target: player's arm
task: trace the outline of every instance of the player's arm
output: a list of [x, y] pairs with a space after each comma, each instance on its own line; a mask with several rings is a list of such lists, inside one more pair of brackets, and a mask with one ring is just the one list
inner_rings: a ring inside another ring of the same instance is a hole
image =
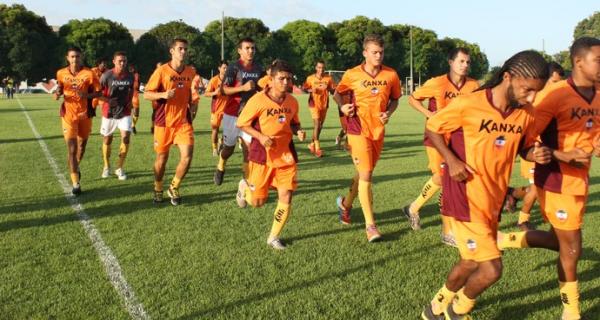
[[234, 86], [235, 80], [237, 76], [237, 71], [233, 65], [227, 67], [226, 73], [221, 85], [221, 89], [224, 94], [228, 96], [233, 95], [244, 92], [247, 92], [255, 89], [256, 83], [252, 80], [246, 82], [245, 84], [241, 85]]
[[296, 113], [290, 123], [291, 129], [293, 134], [294, 134], [298, 137], [299, 141], [304, 141], [305, 137], [306, 139], [306, 134], [304, 130], [302, 130], [298, 115], [298, 113]]
[[250, 99], [247, 104], [239, 115], [237, 120], [236, 125], [239, 128], [244, 132], [248, 134], [259, 141], [265, 148], [272, 146], [274, 142], [273, 138], [265, 135], [261, 132], [252, 127], [252, 123], [259, 118], [260, 114], [260, 110], [257, 104], [256, 105], [252, 99]]
[[175, 88], [165, 91], [158, 91], [162, 88], [161, 83], [162, 74], [159, 67], [153, 73], [145, 87], [144, 94], [144, 99], [151, 101], [154, 101], [162, 99], [169, 99], [173, 97], [175, 93]]
[[61, 79], [60, 75], [57, 73], [56, 77], [57, 81], [57, 87], [54, 93], [54, 96], [55, 100], [59, 100], [60, 97], [63, 96], [64, 92], [64, 84]]
[[398, 106], [398, 99], [391, 99], [389, 103], [385, 112], [381, 112], [380, 115], [380, 119], [383, 124], [387, 124], [392, 114], [394, 113]]
[[208, 87], [204, 93], [204, 96], [207, 97], [211, 97], [219, 95], [221, 93], [221, 86], [215, 86], [214, 82], [212, 81], [211, 81], [208, 86]]
[[411, 107], [422, 114], [427, 118], [428, 118], [432, 117], [434, 113], [424, 107], [422, 101], [417, 99], [412, 96], [408, 96], [408, 102]]

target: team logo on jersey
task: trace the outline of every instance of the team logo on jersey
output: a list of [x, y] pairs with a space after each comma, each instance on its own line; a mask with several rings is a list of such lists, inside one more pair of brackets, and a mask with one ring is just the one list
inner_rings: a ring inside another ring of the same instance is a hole
[[477, 245], [475, 241], [476, 240], [470, 239], [468, 239], [466, 244], [467, 248], [471, 251], [473, 251], [477, 249]]
[[522, 126], [514, 124], [506, 123], [498, 123], [493, 120], [482, 119], [480, 125], [479, 132], [484, 131], [488, 133], [495, 132], [502, 132], [507, 133], [522, 134], [523, 130]]
[[568, 215], [567, 211], [563, 209], [558, 209], [556, 213], [556, 217], [560, 220], [563, 221], [567, 220], [568, 216]]
[[278, 116], [278, 122], [282, 124], [285, 123], [286, 120], [286, 116], [283, 114], [282, 114]]
[[286, 113], [290, 113], [292, 112], [291, 108], [282, 107], [280, 108], [271, 108], [267, 110], [267, 116], [281, 115], [285, 115]]
[[586, 123], [586, 129], [588, 129], [588, 130], [592, 128], [593, 126], [593, 121], [591, 118], [587, 120]]
[[180, 89], [184, 87], [184, 83], [182, 82], [178, 82], [177, 84], [177, 88], [181, 88]]
[[571, 110], [571, 119], [581, 119], [582, 117], [589, 116], [599, 116], [600, 114], [600, 109], [588, 108], [577, 107], [573, 107]]
[[462, 94], [458, 92], [446, 91], [444, 95], [444, 98], [448, 100], [453, 99]]
[[497, 148], [501, 148], [505, 146], [506, 142], [505, 138], [504, 136], [500, 136], [495, 140], [494, 144]]

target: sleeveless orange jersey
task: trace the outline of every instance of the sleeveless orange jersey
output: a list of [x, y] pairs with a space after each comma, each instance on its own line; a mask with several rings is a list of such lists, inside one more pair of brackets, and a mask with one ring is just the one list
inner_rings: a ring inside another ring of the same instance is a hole
[[442, 214], [453, 217], [459, 221], [469, 222], [494, 223], [498, 221], [517, 151], [533, 145], [535, 135], [531, 135], [534, 123], [534, 111], [531, 105], [510, 109], [504, 114], [493, 106], [492, 91], [488, 89], [458, 97], [427, 121], [427, 129], [438, 134], [451, 134], [449, 147], [459, 158], [476, 171], [469, 179], [458, 183], [447, 174], [443, 176], [443, 195]]

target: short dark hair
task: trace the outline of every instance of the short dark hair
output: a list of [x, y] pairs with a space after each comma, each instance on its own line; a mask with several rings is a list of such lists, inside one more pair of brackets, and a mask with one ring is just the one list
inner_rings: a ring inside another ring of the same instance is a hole
[[82, 52], [81, 48], [80, 48], [76, 46], [72, 46], [68, 48], [66, 52], [67, 54], [72, 51], [76, 52], [81, 54]]
[[325, 65], [325, 61], [322, 59], [317, 59], [315, 64], [321, 64]]
[[218, 66], [218, 67], [222, 67], [220, 66], [224, 65], [228, 66], [228, 62], [225, 60], [220, 60]]
[[363, 41], [363, 48], [364, 50], [369, 43], [374, 43], [380, 46], [380, 47], [384, 47], [384, 40], [380, 35], [376, 34], [370, 34], [366, 35]]
[[574, 62], [575, 57], [580, 57], [589, 51], [592, 47], [596, 46], [600, 46], [600, 39], [592, 37], [586, 37], [582, 37], [575, 40], [570, 48], [570, 54], [571, 62]]
[[254, 45], [255, 41], [250, 37], [245, 37], [243, 38], [238, 41], [237, 48], [240, 49], [242, 45], [242, 43], [246, 42], [247, 43], [253, 43]]
[[448, 52], [448, 60], [454, 60], [460, 52], [466, 55], [470, 55], [470, 51], [468, 48], [464, 47], [456, 47]]
[[273, 62], [270, 66], [270, 74], [271, 76], [275, 76], [278, 72], [284, 72], [293, 73], [291, 66], [285, 61], [280, 59], [277, 59], [273, 61]]
[[188, 43], [188, 41], [186, 39], [182, 38], [175, 38], [171, 41], [170, 46], [170, 48], [174, 48], [177, 43], [183, 43], [187, 45]]
[[563, 67], [561, 65], [554, 61], [551, 61], [548, 66], [549, 72], [549, 76], [551, 76], [555, 71], [559, 76], [564, 77], [565, 75], [565, 71]]
[[127, 57], [126, 52], [124, 51], [117, 51], [113, 54], [113, 58], [114, 58], [118, 56], [122, 56]]

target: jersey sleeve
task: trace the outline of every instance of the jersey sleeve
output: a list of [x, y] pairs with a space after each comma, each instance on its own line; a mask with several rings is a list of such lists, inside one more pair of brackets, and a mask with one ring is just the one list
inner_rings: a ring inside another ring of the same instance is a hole
[[244, 127], [251, 126], [254, 120], [260, 116], [260, 112], [259, 103], [256, 103], [257, 100], [251, 98], [247, 103], [240, 114], [239, 114], [236, 126], [240, 128]]
[[147, 83], [145, 89], [145, 91], [152, 92], [157, 92], [160, 90], [161, 86], [162, 74], [160, 68], [157, 68], [153, 73]]
[[306, 91], [311, 89], [312, 88], [311, 84], [309, 80], [310, 80], [310, 76], [308, 77], [307, 77], [302, 86], [302, 90]]
[[236, 84], [237, 71], [234, 65], [229, 65], [226, 70], [226, 72], [223, 80], [222, 85], [228, 87], [234, 87]]
[[340, 94], [344, 94], [352, 90], [352, 80], [351, 71], [346, 71], [336, 89], [336, 91]]
[[335, 90], [337, 86], [337, 85], [332, 77], [329, 77], [328, 86], [328, 90], [331, 91]]
[[547, 127], [550, 122], [555, 116], [555, 111], [558, 109], [556, 103], [556, 102], [561, 100], [557, 98], [558, 91], [546, 91], [544, 90], [539, 93], [537, 98], [534, 103], [535, 109], [535, 124], [533, 127], [535, 136], [537, 136], [543, 132]]
[[209, 82], [207, 86], [206, 92], [211, 93], [217, 90], [217, 82], [218, 84], [217, 78], [215, 78], [213, 77]]
[[444, 134], [453, 132], [458, 129], [462, 127], [462, 110], [463, 108], [460, 99], [455, 99], [445, 108], [438, 112], [433, 116], [427, 120], [426, 126], [429, 131], [440, 134]]
[[394, 76], [392, 80], [391, 86], [391, 91], [390, 98], [394, 100], [397, 100], [402, 96], [401, 85], [399, 77], [397, 73], [394, 73]]
[[427, 81], [426, 82], [411, 94], [414, 99], [422, 101], [422, 100], [429, 99], [435, 97], [436, 93], [438, 87], [433, 79], [431, 79]]

